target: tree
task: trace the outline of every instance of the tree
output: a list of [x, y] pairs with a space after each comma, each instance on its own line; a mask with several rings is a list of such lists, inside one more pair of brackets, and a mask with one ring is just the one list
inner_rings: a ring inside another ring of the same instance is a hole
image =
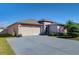
[[79, 24], [74, 22], [70, 20], [64, 25], [67, 27], [67, 34], [72, 37], [78, 37], [79, 35]]

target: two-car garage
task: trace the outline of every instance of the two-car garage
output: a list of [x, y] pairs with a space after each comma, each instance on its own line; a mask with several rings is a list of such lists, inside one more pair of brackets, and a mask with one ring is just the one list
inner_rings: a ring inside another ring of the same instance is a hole
[[39, 35], [41, 34], [42, 30], [41, 31], [42, 27], [40, 27], [44, 25], [37, 22], [39, 21], [33, 20], [24, 20], [26, 21], [17, 22], [7, 27], [7, 31], [6, 32], [14, 36], [26, 36]]
[[40, 26], [21, 26], [19, 29], [19, 33], [23, 36], [28, 36], [31, 35], [29, 36], [34, 35], [39, 35], [40, 33]]

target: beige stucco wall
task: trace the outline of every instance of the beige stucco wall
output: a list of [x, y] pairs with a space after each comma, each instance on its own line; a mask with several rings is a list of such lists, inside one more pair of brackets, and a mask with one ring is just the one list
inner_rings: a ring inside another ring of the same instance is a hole
[[64, 29], [64, 26], [53, 24], [49, 26], [49, 33], [52, 34], [53, 32], [58, 33], [63, 33], [67, 31], [68, 30]]
[[17, 35], [18, 33], [18, 24], [13, 24], [13, 25], [8, 27], [7, 29], [7, 33], [8, 33], [14, 36], [16, 31]]
[[58, 32], [58, 26], [56, 25], [50, 25], [49, 28], [49, 34], [52, 34], [54, 32]]
[[41, 26], [41, 33], [44, 34], [45, 34], [46, 29], [47, 25], [51, 25], [53, 23], [49, 22], [43, 22], [43, 26]]
[[24, 26], [20, 24], [15, 24], [7, 28], [7, 33], [8, 33], [14, 36], [16, 31], [17, 35], [21, 34], [23, 36], [35, 35], [39, 35], [40, 33], [40, 26], [30, 26], [32, 25], [28, 26], [29, 25]]

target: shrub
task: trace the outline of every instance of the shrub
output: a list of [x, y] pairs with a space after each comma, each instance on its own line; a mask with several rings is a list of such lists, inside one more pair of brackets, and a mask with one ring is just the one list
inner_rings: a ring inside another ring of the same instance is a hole
[[57, 36], [59, 34], [54, 32], [50, 34], [48, 35], [50, 36]]
[[16, 37], [22, 37], [22, 35], [20, 34]]
[[0, 37], [12, 37], [12, 35], [7, 33], [3, 34], [0, 34]]
[[73, 38], [78, 37], [79, 35], [79, 29], [76, 27], [72, 27], [68, 29], [68, 33], [67, 34]]

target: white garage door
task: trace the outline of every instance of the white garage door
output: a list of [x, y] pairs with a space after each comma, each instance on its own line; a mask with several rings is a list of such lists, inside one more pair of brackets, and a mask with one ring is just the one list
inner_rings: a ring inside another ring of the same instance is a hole
[[20, 32], [22, 35], [23, 36], [35, 35], [39, 35], [40, 33], [40, 27], [34, 26], [26, 26], [28, 27], [25, 26], [24, 28], [24, 26], [20, 28]]

